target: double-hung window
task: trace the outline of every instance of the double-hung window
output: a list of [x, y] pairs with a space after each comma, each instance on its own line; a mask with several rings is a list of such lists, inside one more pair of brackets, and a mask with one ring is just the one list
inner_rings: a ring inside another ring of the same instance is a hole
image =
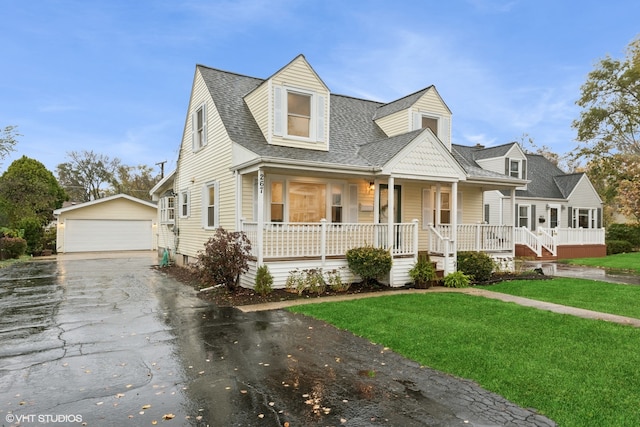
[[174, 223], [175, 219], [175, 200], [174, 196], [167, 196], [160, 199], [160, 209], [161, 223], [166, 223], [170, 224]]
[[520, 227], [529, 227], [529, 214], [530, 206], [528, 205], [519, 205], [518, 208], [517, 226]]
[[192, 148], [194, 152], [199, 150], [206, 145], [207, 141], [206, 128], [207, 121], [206, 110], [206, 104], [201, 104], [195, 111], [192, 115]]
[[211, 182], [204, 185], [203, 198], [203, 223], [204, 228], [216, 228], [219, 224], [219, 186], [217, 182]]
[[281, 86], [274, 86], [274, 97], [273, 132], [275, 136], [281, 136], [287, 138], [313, 142], [324, 142], [325, 138], [325, 96], [321, 94], [306, 90]]
[[505, 162], [506, 162], [505, 170], [505, 174], [512, 177], [520, 179], [526, 179], [526, 163], [527, 163], [525, 159], [519, 159], [507, 158]]
[[190, 215], [190, 197], [189, 192], [185, 190], [180, 193], [180, 216], [183, 217], [189, 217]]
[[269, 221], [274, 222], [309, 223], [316, 223], [324, 219], [333, 223], [342, 223], [345, 219], [345, 207], [349, 207], [345, 198], [345, 184], [337, 183], [313, 182], [289, 180], [273, 180], [270, 184], [270, 200]]

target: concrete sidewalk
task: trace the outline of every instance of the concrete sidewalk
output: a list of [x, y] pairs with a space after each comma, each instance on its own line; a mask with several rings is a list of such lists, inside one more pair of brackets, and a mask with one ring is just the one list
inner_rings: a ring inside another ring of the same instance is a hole
[[[589, 319], [601, 320], [640, 328], [640, 319], [632, 318], [562, 305], [475, 288], [447, 288], [438, 286], [427, 289], [399, 289], [366, 294], [350, 294], [328, 297], [293, 300], [236, 307], [242, 312], [251, 312], [269, 310], [275, 310], [297, 305], [325, 302], [336, 302], [364, 298], [373, 298], [391, 295], [441, 292], [460, 293], [494, 299], [562, 314], [566, 314]], [[553, 270], [558, 277], [577, 277], [586, 279], [606, 281], [607, 276], [601, 269], [585, 267], [578, 267], [562, 265], [562, 268]], [[615, 275], [616, 280], [611, 283], [635, 284], [640, 276], [628, 275]], [[624, 281], [625, 277], [629, 281]]]

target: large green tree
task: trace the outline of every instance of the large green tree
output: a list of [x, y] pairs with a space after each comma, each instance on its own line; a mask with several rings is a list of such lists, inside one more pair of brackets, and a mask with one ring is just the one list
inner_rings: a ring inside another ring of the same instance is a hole
[[64, 189], [60, 186], [52, 173], [39, 161], [24, 156], [12, 163], [0, 178], [0, 209], [3, 225], [10, 228], [23, 230], [27, 245], [28, 253], [34, 253], [42, 249], [44, 244], [43, 240], [45, 233], [44, 226], [53, 220], [53, 210], [61, 207], [67, 197]]
[[115, 194], [127, 194], [142, 199], [151, 200], [150, 190], [160, 179], [159, 175], [154, 175], [152, 167], [146, 165], [130, 166], [120, 165], [117, 170], [111, 184], [111, 188], [108, 193]]
[[104, 197], [122, 162], [117, 158], [111, 158], [106, 155], [96, 153], [93, 151], [81, 150], [83, 151], [72, 151], [67, 153], [68, 161], [57, 166], [56, 172], [60, 183], [68, 193], [72, 201], [79, 202], [86, 202]]
[[577, 140], [582, 143], [576, 155], [588, 160], [608, 154], [618, 153], [640, 154], [640, 37], [632, 41], [627, 48], [627, 54], [624, 60], [613, 59], [607, 56], [599, 62], [594, 70], [589, 73], [586, 83], [581, 88], [581, 96], [577, 102], [582, 109], [579, 119], [573, 121], [573, 126], [577, 131]]
[[637, 209], [632, 195], [639, 193], [640, 177], [636, 172], [640, 166], [640, 78], [640, 36], [628, 45], [625, 59], [619, 60], [607, 56], [598, 63], [593, 71], [589, 73], [586, 83], [581, 87], [581, 96], [576, 104], [583, 108], [578, 119], [574, 121], [573, 126], [577, 132], [577, 139], [580, 144], [573, 157], [575, 161], [587, 161], [586, 170], [609, 211], [616, 209], [633, 218]]

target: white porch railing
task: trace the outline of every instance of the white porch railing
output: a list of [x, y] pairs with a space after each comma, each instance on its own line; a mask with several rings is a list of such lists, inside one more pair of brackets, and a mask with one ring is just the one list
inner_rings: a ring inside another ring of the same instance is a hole
[[538, 228], [537, 232], [532, 232], [523, 227], [521, 228], [516, 228], [515, 239], [515, 243], [525, 245], [532, 249], [540, 257], [542, 252], [542, 247], [546, 248], [552, 255], [557, 256], [558, 246], [567, 245], [605, 245], [605, 229], [563, 228]]
[[591, 244], [605, 244], [605, 229], [603, 228], [596, 229], [578, 228], [555, 228], [551, 229], [542, 229], [547, 233], [555, 237], [557, 245], [565, 245], [572, 244], [570, 245]]
[[524, 245], [528, 247], [535, 253], [537, 257], [541, 257], [542, 251], [542, 247], [541, 243], [536, 234], [532, 233], [530, 230], [525, 227], [519, 227], [515, 229], [515, 241], [516, 243]]
[[[312, 257], [321, 258], [337, 256], [344, 256], [347, 250], [357, 247], [369, 245], [382, 248], [389, 248], [388, 224], [330, 223], [323, 220], [319, 223], [263, 223], [262, 242], [258, 242], [258, 223], [242, 221], [242, 229], [252, 243], [252, 255], [258, 257], [258, 251], [262, 249], [262, 258], [299, 258]], [[394, 241], [391, 251], [393, 256], [402, 256], [406, 255], [417, 256], [418, 225], [416, 221], [411, 223], [400, 223], [394, 224]]]
[[[509, 252], [513, 250], [514, 240], [512, 226], [506, 226], [483, 224], [461, 224], [457, 226], [456, 251], [463, 251], [502, 252]], [[448, 225], [436, 225], [435, 228], [440, 236], [452, 239], [452, 226]]]

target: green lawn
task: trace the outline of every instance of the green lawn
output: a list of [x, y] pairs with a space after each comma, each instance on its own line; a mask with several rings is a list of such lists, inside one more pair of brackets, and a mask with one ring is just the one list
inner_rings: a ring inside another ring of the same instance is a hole
[[489, 286], [478, 286], [478, 288], [560, 304], [630, 317], [640, 318], [640, 286], [617, 284], [598, 281], [572, 278], [555, 277], [551, 280], [520, 280], [508, 281]]
[[640, 252], [635, 252], [631, 253], [617, 254], [599, 258], [581, 258], [565, 260], [559, 262], [570, 264], [600, 267], [613, 269], [634, 271], [635, 272], [640, 273]]
[[439, 294], [433, 293], [389, 296], [334, 303], [323, 303], [292, 307], [290, 311], [307, 314], [386, 346], [403, 355], [420, 363], [464, 378], [468, 378], [524, 407], [534, 407], [563, 426], [640, 426], [640, 330], [632, 327], [558, 314], [494, 300], [461, 294]]

